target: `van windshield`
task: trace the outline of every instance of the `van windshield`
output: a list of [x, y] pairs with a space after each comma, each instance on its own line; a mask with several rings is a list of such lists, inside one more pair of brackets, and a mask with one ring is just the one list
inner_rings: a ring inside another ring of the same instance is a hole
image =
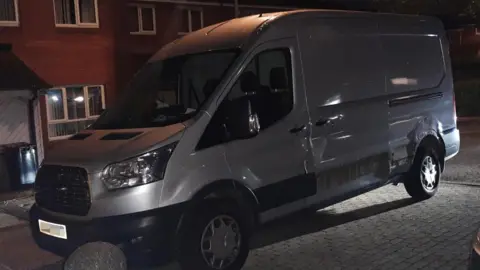
[[222, 50], [196, 54], [185, 55], [159, 61], [149, 62], [136, 74], [117, 104], [110, 109], [106, 110], [88, 129], [122, 129], [156, 127], [165, 126], [185, 121], [193, 117], [202, 107], [214, 90], [230, 66], [238, 55], [239, 50]]

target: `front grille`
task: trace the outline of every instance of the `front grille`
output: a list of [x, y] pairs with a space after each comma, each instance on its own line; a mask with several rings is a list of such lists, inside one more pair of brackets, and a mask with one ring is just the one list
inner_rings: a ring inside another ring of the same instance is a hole
[[44, 165], [38, 171], [35, 183], [35, 199], [37, 204], [41, 207], [54, 212], [73, 215], [86, 216], [91, 206], [91, 201], [88, 180], [88, 176], [86, 170], [81, 168], [60, 166]]

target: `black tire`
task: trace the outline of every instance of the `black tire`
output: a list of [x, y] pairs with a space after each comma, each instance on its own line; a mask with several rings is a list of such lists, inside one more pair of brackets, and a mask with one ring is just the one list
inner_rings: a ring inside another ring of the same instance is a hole
[[[248, 223], [249, 213], [244, 213], [237, 204], [228, 200], [206, 200], [203, 204], [189, 212], [182, 222], [182, 227], [180, 231], [178, 239], [177, 258], [182, 270], [211, 270], [215, 269], [228, 270], [240, 270], [245, 263], [249, 252], [249, 240], [251, 233], [247, 225]], [[202, 237], [205, 231], [208, 233], [207, 227], [212, 221], [219, 217], [223, 217], [230, 218], [236, 222], [236, 226], [231, 226], [237, 228], [237, 235], [241, 236], [235, 238], [241, 241], [234, 260], [230, 263], [225, 263], [223, 268], [215, 268], [208, 265], [207, 260], [211, 258], [204, 256], [202, 252]]]
[[[441, 167], [438, 154], [432, 147], [422, 146], [418, 151], [407, 178], [404, 184], [407, 192], [411, 197], [417, 200], [424, 200], [433, 197], [437, 193], [441, 176]], [[430, 179], [435, 179], [435, 183], [427, 183], [426, 177], [422, 177], [422, 172], [424, 164], [430, 158], [434, 167], [436, 171], [435, 177]]]

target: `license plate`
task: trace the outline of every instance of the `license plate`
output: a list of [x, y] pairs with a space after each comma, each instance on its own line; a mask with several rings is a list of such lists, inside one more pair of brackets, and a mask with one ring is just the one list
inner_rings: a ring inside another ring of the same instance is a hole
[[47, 222], [42, 220], [38, 220], [39, 225], [39, 229], [41, 233], [58, 238], [65, 239], [67, 239], [67, 233], [66, 226], [64, 225]]

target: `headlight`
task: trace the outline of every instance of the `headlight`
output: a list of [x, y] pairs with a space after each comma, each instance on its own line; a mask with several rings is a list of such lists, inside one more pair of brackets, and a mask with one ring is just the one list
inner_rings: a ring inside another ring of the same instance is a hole
[[111, 190], [137, 186], [161, 180], [163, 179], [166, 167], [169, 159], [177, 143], [176, 142], [139, 156], [121, 162], [108, 165], [103, 171], [101, 177], [107, 188]]

